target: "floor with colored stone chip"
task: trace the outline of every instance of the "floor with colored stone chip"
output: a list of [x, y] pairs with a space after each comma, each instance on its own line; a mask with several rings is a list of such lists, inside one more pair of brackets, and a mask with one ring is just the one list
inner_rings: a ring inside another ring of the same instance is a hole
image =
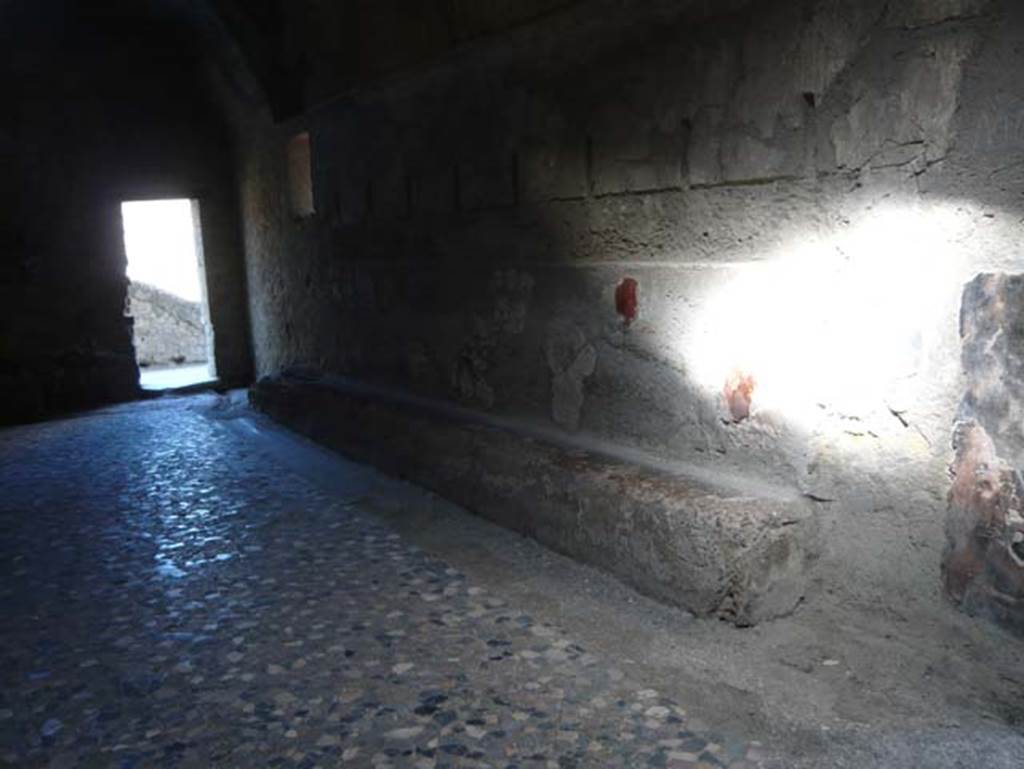
[[0, 432], [0, 765], [23, 767], [442, 767], [548, 768], [585, 767], [755, 767], [763, 755], [760, 745], [696, 727], [670, 693], [644, 686], [554, 625], [537, 620], [514, 602], [405, 540], [373, 513], [356, 485], [348, 495], [324, 488], [288, 468], [184, 399], [168, 399]]

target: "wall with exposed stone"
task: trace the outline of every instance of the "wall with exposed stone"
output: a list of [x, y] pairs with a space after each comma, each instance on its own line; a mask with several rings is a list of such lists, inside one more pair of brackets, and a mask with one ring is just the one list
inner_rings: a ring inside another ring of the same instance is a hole
[[128, 291], [128, 313], [132, 320], [132, 331], [137, 364], [143, 366], [206, 362], [207, 358], [207, 335], [204, 327], [203, 308], [199, 302], [190, 302], [153, 286], [138, 282], [131, 282]]
[[[451, 51], [328, 100], [322, 79], [302, 116], [280, 125], [254, 119], [241, 142], [239, 175], [257, 372], [268, 376], [290, 368], [326, 372], [502, 418], [507, 429], [529, 425], [731, 475], [785, 485], [808, 500], [821, 527], [821, 556], [812, 567], [810, 595], [827, 591], [902, 615], [941, 606], [940, 570], [953, 422], [963, 390], [958, 319], [962, 287], [981, 271], [1019, 270], [1024, 223], [1024, 79], [1024, 10], [1015, 3], [983, 0], [890, 3], [883, 0], [733, 3], [710, 15], [707, 3], [616, 3], [583, 2]], [[307, 128], [312, 134], [315, 216], [292, 218], [286, 197], [284, 146], [294, 133]]]

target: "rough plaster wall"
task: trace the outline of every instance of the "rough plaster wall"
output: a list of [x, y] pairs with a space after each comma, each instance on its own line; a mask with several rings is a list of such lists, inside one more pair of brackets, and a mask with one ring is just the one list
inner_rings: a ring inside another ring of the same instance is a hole
[[[957, 316], [961, 287], [979, 270], [1020, 268], [1022, 174], [1024, 20], [1013, 5], [967, 0], [904, 2], [765, 2], [699, 23], [660, 24], [631, 43], [613, 12], [586, 27], [586, 42], [572, 39], [556, 17], [445, 62], [429, 73], [358, 91], [300, 120], [312, 131], [317, 216], [292, 221], [281, 198], [284, 142], [294, 126], [268, 127], [247, 142], [241, 182], [258, 374], [305, 364], [508, 415], [556, 424], [668, 456], [783, 480], [818, 501], [829, 550], [818, 569], [824, 588], [897, 611], [936, 603], [950, 431], [960, 386]], [[732, 365], [756, 379], [750, 419], [734, 422], [722, 395]], [[616, 289], [626, 277], [639, 284], [638, 317], [629, 323], [616, 312]]]
[[207, 343], [200, 303], [187, 301], [147, 284], [131, 282], [128, 291], [128, 313], [132, 319], [133, 338], [137, 362], [141, 365], [153, 365], [188, 362], [205, 362], [207, 358]]

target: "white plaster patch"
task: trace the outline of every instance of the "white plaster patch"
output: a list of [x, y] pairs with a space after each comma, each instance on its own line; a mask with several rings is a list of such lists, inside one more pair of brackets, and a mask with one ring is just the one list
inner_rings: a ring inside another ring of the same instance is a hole
[[582, 329], [570, 322], [556, 321], [550, 325], [545, 348], [546, 358], [552, 374], [552, 416], [555, 422], [574, 431], [579, 425], [580, 415], [585, 397], [584, 382], [595, 370], [597, 359], [596, 349], [587, 341]]

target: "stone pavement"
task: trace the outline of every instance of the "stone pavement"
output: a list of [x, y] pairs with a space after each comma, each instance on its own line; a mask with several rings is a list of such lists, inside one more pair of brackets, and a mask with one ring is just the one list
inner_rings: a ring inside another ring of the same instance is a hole
[[365, 509], [358, 492], [341, 497], [284, 468], [242, 435], [211, 419], [189, 399], [169, 399], [0, 432], [0, 764], [21, 767], [501, 767], [754, 767], [762, 748], [688, 728], [688, 715], [667, 693], [639, 686], [614, 665], [445, 564], [410, 544]]

